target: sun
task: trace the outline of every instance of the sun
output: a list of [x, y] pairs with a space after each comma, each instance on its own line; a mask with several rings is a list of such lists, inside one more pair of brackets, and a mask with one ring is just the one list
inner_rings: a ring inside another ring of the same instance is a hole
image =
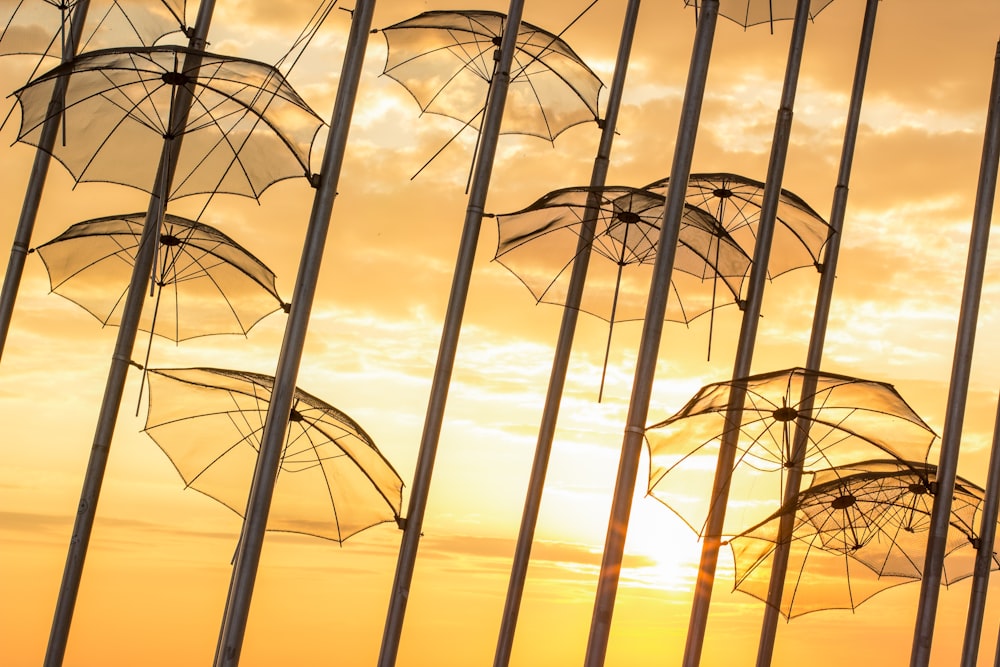
[[629, 579], [636, 585], [663, 590], [676, 591], [692, 591], [695, 582], [701, 550], [701, 543], [696, 534], [681, 520], [665, 506], [649, 497], [635, 498], [631, 513], [625, 549], [626, 557], [632, 556], [639, 562], [623, 569], [623, 579]]

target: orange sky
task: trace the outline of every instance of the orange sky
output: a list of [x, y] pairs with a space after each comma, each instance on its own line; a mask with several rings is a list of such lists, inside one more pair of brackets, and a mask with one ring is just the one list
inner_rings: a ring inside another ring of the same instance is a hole
[[[891, 383], [939, 433], [943, 421], [1000, 13], [995, 3], [892, 0], [880, 8], [823, 369]], [[448, 149], [413, 181], [408, 179], [457, 128], [444, 118], [420, 117], [411, 98], [382, 72], [386, 43], [378, 34], [371, 41], [298, 385], [358, 420], [410, 484], [466, 201], [463, 188], [471, 153], [471, 134]], [[497, 228], [488, 218], [483, 228], [399, 654], [399, 667], [467, 667], [491, 660], [561, 311], [541, 305], [493, 258]], [[0, 375], [0, 419], [5, 426], [0, 469], [0, 664], [29, 667], [41, 662], [114, 338], [81, 309], [49, 292], [43, 265], [30, 256]], [[139, 378], [135, 372], [126, 389], [65, 662], [81, 666], [206, 664], [212, 657], [239, 527], [238, 516], [183, 485], [164, 454], [141, 432], [145, 408], [135, 415]], [[578, 665], [583, 656], [640, 330], [636, 323], [616, 326], [604, 403], [595, 403], [607, 324], [586, 316], [580, 320], [513, 656], [513, 665]], [[341, 546], [309, 537], [267, 534], [241, 664], [372, 665], [378, 652], [401, 533], [390, 523], [364, 532]], [[683, 649], [698, 543], [685, 526], [658, 502], [638, 497], [606, 664], [613, 667], [677, 664]], [[750, 29], [719, 21], [693, 171], [730, 171], [763, 180], [791, 26]], [[677, 0], [643, 7], [608, 183], [640, 186], [668, 174], [693, 32], [693, 12]], [[835, 0], [809, 27], [784, 186], [829, 215], [863, 6], [858, 0]], [[913, 583], [879, 595], [857, 610], [814, 613], [779, 628], [774, 665], [808, 664], [908, 664], [918, 586]], [[534, 138], [502, 137], [486, 209], [490, 213], [514, 212], [555, 188], [586, 184], [600, 134], [592, 123], [570, 129], [551, 146]], [[259, 202], [218, 197], [202, 219], [233, 236], [277, 272], [279, 291], [289, 299], [313, 192], [302, 179], [274, 185]], [[740, 313], [729, 307], [716, 315], [712, 359], [705, 361], [708, 320], [666, 327], [649, 419], [671, 416], [702, 384], [729, 379]], [[997, 259], [989, 257], [959, 474], [983, 484], [1000, 374]], [[803, 365], [818, 275], [803, 269], [767, 285], [753, 372]], [[306, 18], [261, 0], [220, 1], [210, 34], [211, 50], [267, 60], [280, 56]], [[285, 319], [275, 314], [242, 338], [217, 337], [154, 345], [152, 366], [211, 365], [273, 374]], [[53, 163], [33, 242], [42, 243], [79, 220], [145, 209], [145, 197], [121, 187], [73, 182]], [[731, 589], [729, 554], [722, 554], [703, 665], [752, 665], [762, 605]], [[329, 118], [348, 25], [338, 10], [289, 78], [322, 118]], [[565, 40], [609, 83], [624, 4], [603, 0], [564, 34]], [[951, 665], [959, 660], [969, 581], [942, 592], [932, 664]], [[15, 143], [3, 159], [0, 247], [10, 243], [34, 149]], [[527, 3], [523, 19], [557, 32], [589, 3]], [[436, 1], [379, 3], [374, 24], [383, 27], [427, 10], [456, 8]], [[1000, 612], [994, 598], [987, 610], [982, 657], [992, 656]], [[18, 63], [3, 58], [0, 73], [9, 91], [18, 85]], [[203, 202], [180, 200], [169, 211], [194, 217]], [[16, 110], [1, 137], [13, 144], [19, 115]], [[463, 6], [506, 11], [506, 3], [494, 1]]]

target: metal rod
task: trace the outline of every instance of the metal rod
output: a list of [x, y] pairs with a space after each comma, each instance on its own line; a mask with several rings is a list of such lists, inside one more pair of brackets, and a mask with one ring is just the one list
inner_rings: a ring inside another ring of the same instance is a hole
[[[68, 79], [58, 79], [54, 87], [47, 116], [40, 135], [22, 206], [0, 297], [0, 361], [3, 355], [19, 286], [22, 278], [47, 174], [62, 118], [62, 107]], [[79, 0], [74, 6], [69, 35], [60, 60], [65, 63], [73, 59], [78, 49], [91, 0]]]
[[[174, 138], [164, 140], [151, 198], [138, 247], [106, 384], [66, 561], [44, 663], [45, 667], [58, 667], [63, 662], [74, 608], [80, 585], [85, 558], [96, 514], [96, 509], [106, 468], [112, 440], [142, 311], [146, 284], [151, 278], [153, 259], [157, 251], [156, 242], [166, 208], [166, 196], [170, 189], [192, 100], [189, 87], [180, 87], [169, 117], [169, 133]], [[191, 51], [186, 56], [184, 66], [186, 70], [195, 69], [200, 61], [215, 4], [214, 0], [201, 0], [196, 27], [189, 44]]]
[[657, 360], [686, 195], [719, 8], [719, 0], [705, 0], [702, 5], [697, 26], [678, 130], [653, 273], [642, 330], [640, 345], [616, 482], [610, 514], [584, 663], [586, 667], [601, 667], [605, 662], [615, 600], [619, 581], [629, 517]]
[[[843, 144], [837, 184], [835, 189], [830, 220], [830, 228], [823, 262], [806, 363], [807, 370], [818, 371], [821, 364], [836, 274], [849, 189], [849, 184], [860, 119], [862, 103], [875, 27], [878, 0], [867, 0]], [[791, 544], [795, 513], [786, 513], [781, 516], [757, 656], [757, 667], [771, 665]], [[809, 426], [807, 418], [801, 417], [796, 423], [794, 446], [788, 462], [783, 504], [793, 501], [800, 489]], [[799, 412], [804, 415], [812, 411], [817, 378], [812, 374], [806, 374], [803, 379]]]
[[937, 473], [938, 491], [934, 497], [911, 655], [911, 667], [926, 667], [929, 661], [947, 537], [973, 354], [992, 214], [1000, 157], [1000, 42], [996, 51], [982, 156], [958, 327]]
[[762, 301], [792, 123], [794, 101], [809, 15], [809, 0], [798, 0], [796, 8], [780, 106], [778, 111], [765, 183], [753, 261], [734, 366], [733, 379], [726, 415], [726, 429], [722, 438], [703, 543], [683, 662], [684, 667], [696, 667], [700, 663], [729, 494], [732, 470], [739, 438], [746, 387], [739, 380], [749, 375], [750, 371]]
[[239, 662], [257, 570], [259, 565], [269, 511], [286, 437], [287, 428], [307, 331], [342, 166], [376, 0], [358, 0], [353, 11], [350, 32], [321, 169], [307, 231], [263, 430], [258, 458], [250, 493], [243, 534], [234, 568], [234, 581], [227, 600], [215, 663], [216, 667], [235, 667]]
[[395, 665], [417, 552], [442, 423], [472, 271], [508, 88], [523, 8], [524, 0], [511, 0], [500, 45], [499, 62], [489, 96], [482, 130], [483, 143], [475, 163], [461, 240], [436, 363], [405, 523], [378, 661], [379, 667], [390, 667]]
[[610, 158], [641, 0], [628, 1], [598, 149], [593, 165], [588, 196], [588, 206], [577, 247], [555, 352], [515, 551], [494, 661], [494, 667], [506, 667], [509, 663], [545, 481], [561, 401], [564, 387], [595, 234], [600, 192], [606, 184]]
[[998, 514], [1000, 510], [1000, 401], [998, 404], [991, 452], [988, 467], [987, 480], [982, 507], [981, 525], [978, 540], [974, 545], [977, 551], [975, 561], [968, 614], [963, 645], [961, 667], [976, 667], [978, 659], [990, 572], [994, 562], [994, 551]]

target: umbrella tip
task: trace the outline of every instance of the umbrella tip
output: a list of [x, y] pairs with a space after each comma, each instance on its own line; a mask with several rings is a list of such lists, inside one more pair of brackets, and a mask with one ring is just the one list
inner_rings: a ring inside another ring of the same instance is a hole
[[405, 531], [407, 522], [405, 517], [399, 516], [395, 516], [395, 520], [398, 527], [401, 531]]

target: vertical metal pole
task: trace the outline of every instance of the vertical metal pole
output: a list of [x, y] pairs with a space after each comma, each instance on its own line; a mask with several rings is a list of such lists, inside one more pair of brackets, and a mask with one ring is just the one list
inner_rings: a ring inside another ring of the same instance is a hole
[[733, 465], [739, 437], [746, 387], [738, 380], [749, 375], [760, 313], [791, 128], [795, 95], [809, 14], [809, 0], [798, 0], [780, 106], [777, 116], [764, 190], [746, 305], [743, 315], [726, 418], [726, 429], [722, 438], [707, 520], [683, 663], [684, 667], [696, 667], [700, 663], [729, 493]]
[[496, 149], [500, 125], [510, 81], [510, 71], [517, 42], [524, 2], [520, 0], [511, 0], [500, 45], [498, 65], [490, 89], [482, 131], [482, 145], [475, 161], [466, 214], [431, 389], [397, 564], [378, 661], [378, 667], [392, 667], [396, 663], [406, 605], [408, 599], [433, 469], [459, 337]]
[[605, 661], [627, 530], [649, 405], [677, 245], [699, 121], [718, 14], [719, 0], [705, 0], [701, 5], [666, 198], [663, 219], [647, 304], [619, 466], [610, 514], [584, 663], [588, 667], [601, 667]]
[[991, 453], [988, 468], [987, 481], [981, 513], [981, 526], [976, 547], [977, 551], [974, 568], [968, 615], [963, 646], [961, 667], [976, 667], [977, 663], [990, 574], [994, 561], [994, 551], [998, 514], [1000, 510], [1000, 403], [998, 403]]
[[[837, 184], [834, 193], [829, 233], [819, 285], [806, 364], [808, 370], [818, 371], [821, 364], [839, 256], [839, 252], [849, 190], [849, 183], [860, 120], [860, 116], [879, 0], [867, 0], [847, 120]], [[781, 516], [757, 656], [757, 667], [765, 667], [771, 664], [789, 556], [795, 513], [787, 513]], [[792, 502], [800, 489], [809, 425], [805, 418], [797, 421], [793, 451], [788, 465], [783, 503]], [[803, 414], [811, 413], [816, 385], [816, 375], [806, 374], [803, 379], [799, 411]]]
[[926, 667], [929, 661], [946, 544], [971, 367], [982, 288], [994, 197], [996, 192], [1000, 149], [1000, 43], [998, 43], [990, 95], [983, 150], [956, 341], [951, 378], [937, 473], [938, 490], [934, 498], [911, 656], [911, 667]]
[[310, 218], [266, 417], [241, 540], [220, 635], [215, 665], [229, 667], [238, 666], [271, 502], [283, 448], [312, 306], [334, 204], [376, 0], [359, 0], [353, 11], [350, 32], [321, 169], [319, 185], [315, 194]]
[[[61, 120], [63, 100], [68, 79], [59, 79], [54, 87], [47, 116], [41, 132], [27, 186], [0, 297], [0, 361], [3, 355], [19, 286], [21, 281], [42, 194]], [[69, 39], [60, 58], [64, 64], [75, 57], [81, 38], [89, 7], [89, 0], [78, 0], [74, 6], [71, 22]]]
[[[45, 667], [56, 667], [62, 664], [86, 554], [93, 526], [115, 426], [141, 315], [146, 286], [151, 277], [153, 261], [157, 251], [156, 241], [165, 211], [167, 194], [170, 188], [191, 104], [191, 91], [186, 87], [179, 87], [168, 123], [173, 139], [165, 139], [143, 230], [141, 235], [100, 410], [90, 457], [85, 476], [44, 663]], [[190, 47], [196, 53], [189, 53], [184, 62], [185, 69], [196, 69], [207, 38], [207, 33], [214, 8], [214, 0], [202, 0], [195, 30], [190, 39]]]
[[586, 216], [584, 220], [573, 266], [543, 412], [507, 593], [493, 667], [508, 667], [530, 556], [560, 404], [565, 383], [595, 232], [600, 193], [606, 184], [611, 152], [638, 15], [640, 0], [628, 0], [599, 146], [592, 171]]

